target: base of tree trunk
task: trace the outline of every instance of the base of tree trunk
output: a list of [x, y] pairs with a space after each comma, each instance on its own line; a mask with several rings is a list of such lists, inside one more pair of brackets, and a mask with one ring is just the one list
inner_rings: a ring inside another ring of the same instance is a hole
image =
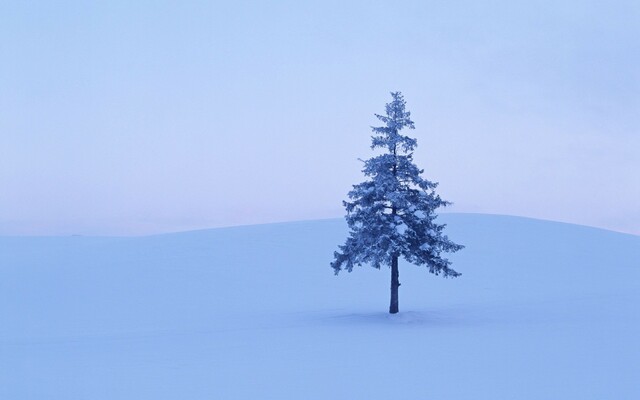
[[389, 313], [394, 314], [399, 312], [398, 289], [400, 285], [399, 281], [398, 258], [397, 256], [392, 257], [391, 270], [391, 299], [390, 304]]

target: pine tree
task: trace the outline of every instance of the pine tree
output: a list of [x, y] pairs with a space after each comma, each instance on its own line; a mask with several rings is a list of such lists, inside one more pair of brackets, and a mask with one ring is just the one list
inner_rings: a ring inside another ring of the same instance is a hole
[[343, 202], [347, 212], [346, 218], [350, 231], [345, 244], [340, 246], [331, 265], [336, 275], [344, 268], [350, 273], [354, 266], [368, 264], [378, 269], [383, 265], [391, 266], [391, 299], [389, 313], [398, 313], [398, 293], [399, 281], [398, 260], [400, 256], [410, 263], [428, 266], [429, 272], [446, 277], [458, 277], [459, 273], [450, 268], [451, 262], [440, 254], [444, 252], [456, 252], [464, 247], [451, 241], [443, 232], [446, 225], [436, 223], [436, 209], [452, 204], [443, 200], [435, 192], [437, 184], [421, 177], [423, 171], [413, 163], [413, 152], [417, 145], [417, 140], [400, 134], [404, 128], [414, 129], [414, 124], [405, 108], [406, 102], [400, 92], [391, 92], [393, 102], [386, 104], [386, 115], [374, 114], [385, 126], [373, 127], [372, 149], [383, 149], [383, 153], [364, 161], [363, 173], [369, 179], [354, 186], [348, 194], [350, 201]]

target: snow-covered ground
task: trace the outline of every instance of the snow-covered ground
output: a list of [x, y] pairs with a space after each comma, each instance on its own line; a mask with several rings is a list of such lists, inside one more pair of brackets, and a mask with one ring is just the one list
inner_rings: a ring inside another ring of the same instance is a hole
[[16, 400], [131, 399], [455, 399], [640, 399], [640, 237], [586, 227], [513, 217], [466, 214], [445, 214], [449, 236], [467, 248], [451, 257], [461, 278], [446, 280], [429, 274], [424, 268], [400, 263], [400, 315], [388, 316], [389, 271], [365, 267], [335, 277], [329, 265], [333, 252], [346, 238], [346, 223], [334, 220], [238, 227], [135, 238], [45, 237], [0, 237], [0, 399]]

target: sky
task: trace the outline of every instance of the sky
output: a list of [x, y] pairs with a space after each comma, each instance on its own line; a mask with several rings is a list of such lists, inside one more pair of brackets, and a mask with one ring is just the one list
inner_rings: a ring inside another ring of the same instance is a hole
[[0, 1], [0, 235], [137, 235], [236, 225], [340, 217], [344, 215], [342, 203], [352, 185], [363, 180], [359, 158], [370, 158], [370, 126], [378, 124], [373, 113], [382, 113], [392, 91], [402, 91], [417, 128], [410, 134], [419, 140], [414, 159], [428, 179], [438, 181], [441, 196], [455, 204], [446, 211], [508, 214], [576, 223], [640, 235], [640, 3], [633, 1], [486, 1], [276, 1], [272, 2], [128, 1], [90, 2], [64, 0], [53, 2]]

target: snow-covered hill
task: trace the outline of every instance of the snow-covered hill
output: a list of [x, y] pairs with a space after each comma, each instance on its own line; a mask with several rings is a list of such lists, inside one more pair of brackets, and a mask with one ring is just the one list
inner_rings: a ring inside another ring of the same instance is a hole
[[388, 316], [389, 269], [362, 268], [335, 277], [329, 265], [334, 251], [346, 236], [346, 224], [341, 220], [331, 220], [228, 228], [135, 238], [42, 237], [0, 237], [0, 399], [138, 399], [635, 399], [640, 397], [640, 237], [585, 227], [516, 217], [445, 213], [449, 236], [467, 248], [451, 257], [461, 278], [447, 280], [428, 274], [424, 268], [400, 263], [400, 315]]

